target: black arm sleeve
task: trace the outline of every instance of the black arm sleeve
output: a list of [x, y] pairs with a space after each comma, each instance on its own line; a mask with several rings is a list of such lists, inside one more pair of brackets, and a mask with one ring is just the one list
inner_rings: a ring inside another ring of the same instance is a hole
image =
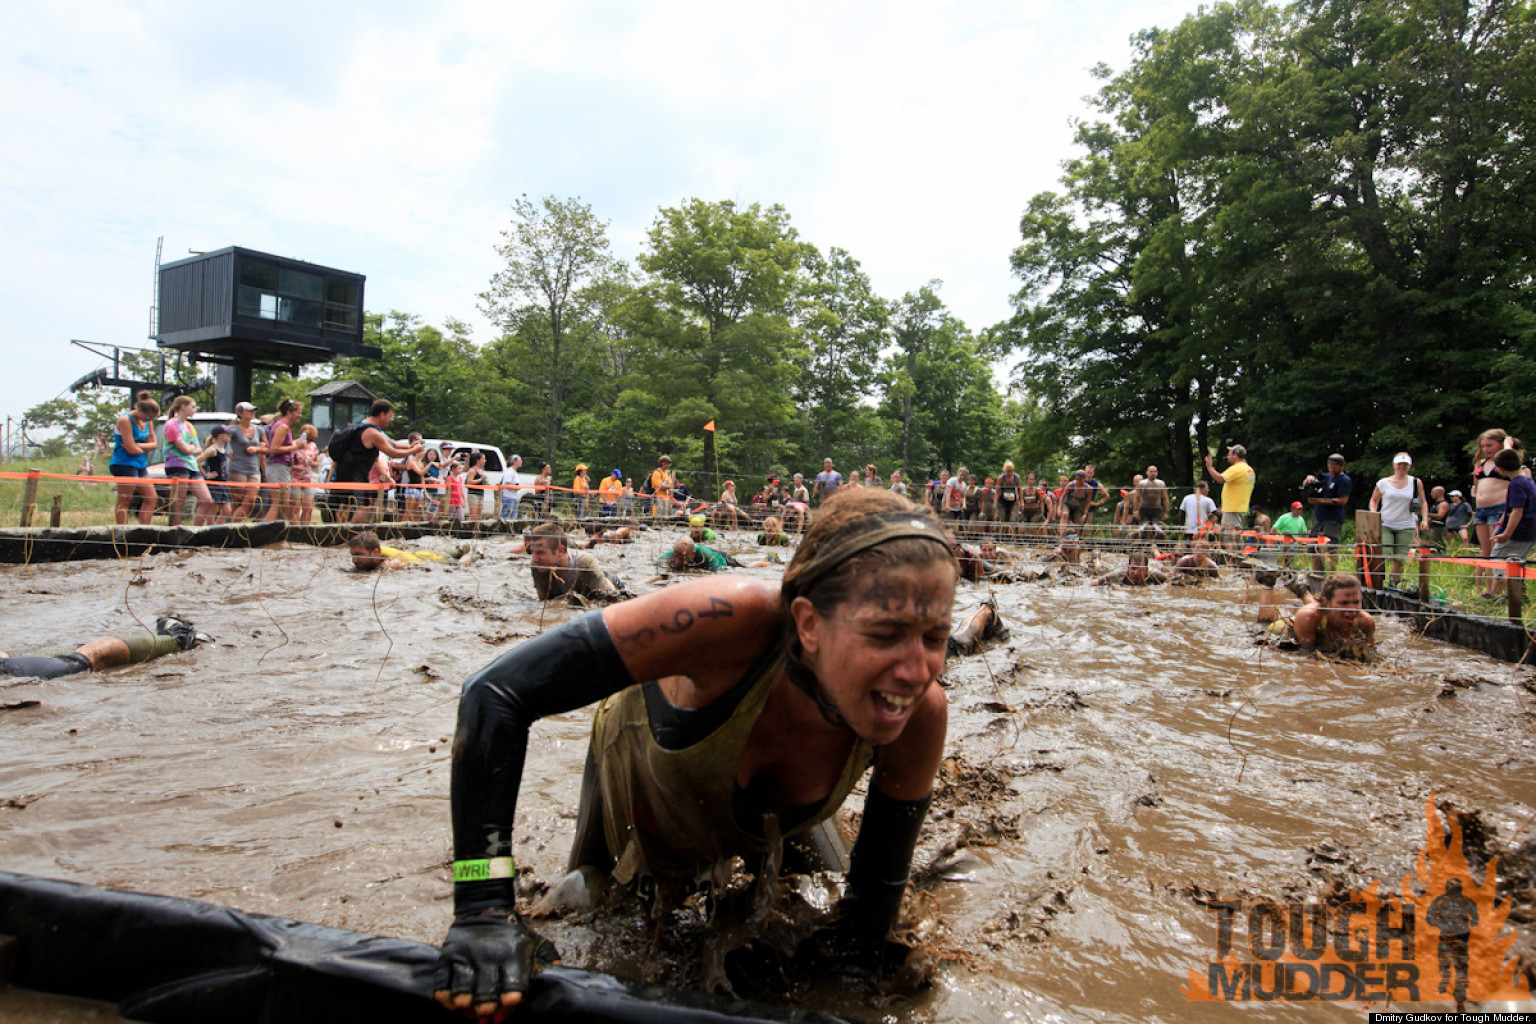
[[[633, 684], [599, 612], [592, 612], [528, 641], [506, 653], [467, 680], [462, 691], [453, 750], [451, 793], [454, 860], [512, 857], [512, 829], [530, 727], [539, 718], [586, 706]], [[514, 905], [512, 878], [455, 882], [455, 914]]]
[[847, 880], [851, 914], [859, 930], [872, 939], [881, 939], [895, 921], [909, 876], [911, 860], [922, 824], [931, 801], [931, 794], [915, 801], [905, 801], [888, 796], [872, 786], [865, 803], [861, 825], [852, 853]]

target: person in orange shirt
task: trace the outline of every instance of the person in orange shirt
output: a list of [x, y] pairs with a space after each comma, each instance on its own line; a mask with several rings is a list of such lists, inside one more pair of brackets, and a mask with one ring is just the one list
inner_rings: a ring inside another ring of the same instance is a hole
[[668, 455], [661, 455], [658, 467], [651, 472], [649, 482], [656, 497], [653, 506], [653, 515], [661, 515], [665, 509], [670, 511], [671, 493], [676, 484], [676, 480], [672, 470], [672, 461]]
[[612, 516], [617, 514], [619, 503], [622, 497], [623, 489], [623, 483], [621, 471], [615, 468], [611, 474], [603, 479], [599, 485], [598, 490], [602, 516]]

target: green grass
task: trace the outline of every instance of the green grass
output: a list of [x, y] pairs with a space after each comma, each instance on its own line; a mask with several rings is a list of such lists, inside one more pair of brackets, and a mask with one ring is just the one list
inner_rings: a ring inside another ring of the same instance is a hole
[[[61, 526], [72, 527], [112, 524], [116, 490], [113, 484], [44, 479], [39, 480], [36, 500], [37, 510], [33, 526], [47, 526], [54, 498], [60, 496]], [[0, 474], [24, 474], [32, 470], [48, 473], [72, 476], [78, 467], [79, 456], [71, 455], [27, 461], [9, 461], [0, 465]], [[23, 479], [0, 478], [0, 527], [20, 526], [25, 483]], [[102, 458], [93, 472], [107, 476], [106, 460]]]

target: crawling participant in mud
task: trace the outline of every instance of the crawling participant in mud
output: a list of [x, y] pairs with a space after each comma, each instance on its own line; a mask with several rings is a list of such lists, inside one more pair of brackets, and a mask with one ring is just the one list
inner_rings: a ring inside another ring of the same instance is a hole
[[545, 522], [530, 531], [526, 545], [530, 558], [533, 582], [539, 600], [546, 601], [572, 594], [587, 600], [612, 601], [627, 596], [623, 583], [605, 571], [596, 556], [588, 552], [573, 554], [569, 549], [566, 533], [559, 524]]
[[657, 559], [662, 568], [681, 572], [686, 571], [719, 572], [732, 567], [741, 568], [746, 566], [732, 556], [688, 537], [682, 537], [675, 542], [671, 552]]
[[1137, 586], [1155, 586], [1168, 582], [1168, 576], [1159, 569], [1149, 567], [1147, 553], [1138, 551], [1130, 553], [1125, 567], [1097, 577], [1091, 583], [1096, 586], [1114, 585]]
[[398, 569], [431, 563], [447, 563], [445, 555], [430, 551], [409, 552], [382, 544], [377, 534], [372, 531], [363, 531], [353, 536], [348, 543], [349, 553], [354, 569], [361, 572]]
[[1358, 578], [1349, 574], [1331, 574], [1324, 582], [1319, 595], [1314, 596], [1302, 581], [1292, 580], [1285, 585], [1302, 599], [1302, 606], [1289, 617], [1283, 614], [1275, 599], [1273, 574], [1258, 573], [1255, 579], [1266, 588], [1261, 591], [1257, 621], [1264, 626], [1264, 640], [1277, 649], [1319, 653], [1352, 660], [1369, 661], [1375, 658], [1375, 623], [1371, 615], [1362, 609], [1362, 592]]
[[84, 672], [100, 671], [117, 666], [142, 663], [170, 654], [191, 649], [212, 638], [197, 632], [190, 622], [174, 617], [162, 617], [157, 619], [155, 635], [137, 635], [126, 638], [102, 637], [72, 649], [42, 649], [11, 656], [0, 650], [0, 676], [52, 679]]
[[1068, 533], [1062, 537], [1058, 547], [1042, 557], [1043, 562], [1075, 566], [1081, 564], [1082, 551], [1077, 534]]
[[1219, 575], [1219, 566], [1209, 556], [1210, 547], [1209, 540], [1197, 539], [1192, 543], [1190, 553], [1178, 558], [1173, 567], [1174, 577], [1186, 582], [1199, 582], [1209, 579], [1216, 579]]
[[858, 488], [828, 498], [779, 583], [735, 575], [708, 578], [658, 591], [576, 619], [507, 653], [467, 681], [461, 699], [452, 774], [455, 919], [444, 942], [434, 985], [439, 1003], [489, 1017], [521, 1002], [541, 940], [525, 926], [515, 907], [512, 825], [531, 723], [598, 701], [570, 868], [609, 871], [620, 881], [650, 880], [662, 892], [724, 875], [733, 856], [774, 864], [779, 837], [806, 837], [832, 816], [872, 762], [873, 774], [847, 878], [848, 894], [821, 939], [850, 953], [878, 952], [900, 908], [913, 851], [943, 752], [947, 703], [936, 682], [944, 666], [958, 568], [933, 514], [888, 491]]

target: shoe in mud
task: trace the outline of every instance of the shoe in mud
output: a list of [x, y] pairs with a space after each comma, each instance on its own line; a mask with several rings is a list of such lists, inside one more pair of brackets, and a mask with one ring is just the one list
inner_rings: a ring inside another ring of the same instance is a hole
[[534, 914], [540, 916], [566, 911], [585, 913], [595, 909], [608, 887], [608, 879], [605, 874], [590, 866], [583, 866], [568, 873], [562, 878], [537, 901], [533, 909]]
[[1006, 638], [1009, 634], [1008, 628], [998, 612], [996, 597], [993, 593], [986, 603], [986, 607], [990, 608], [991, 614], [981, 634], [980, 638], [983, 642]]
[[190, 621], [172, 616], [164, 616], [156, 619], [156, 634], [174, 637], [182, 650], [190, 650], [202, 643], [212, 642], [213, 638], [206, 634], [198, 632]]

